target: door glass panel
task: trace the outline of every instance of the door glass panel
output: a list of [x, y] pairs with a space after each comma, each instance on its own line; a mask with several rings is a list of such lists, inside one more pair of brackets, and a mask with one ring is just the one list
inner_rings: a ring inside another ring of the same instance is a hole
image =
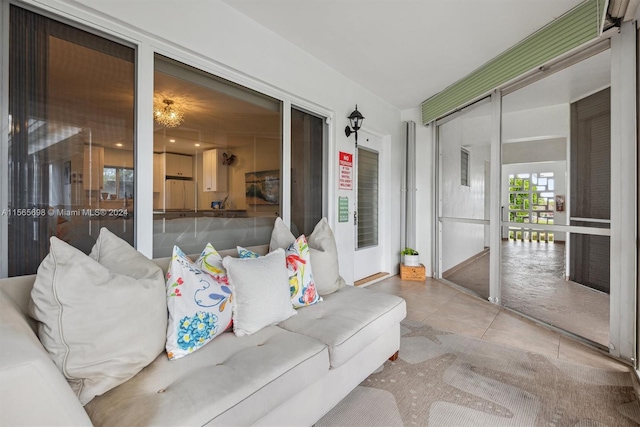
[[358, 148], [357, 163], [358, 172], [357, 184], [358, 204], [357, 235], [357, 249], [370, 247], [378, 245], [378, 164], [378, 153], [367, 149]]
[[[355, 248], [354, 259], [354, 280], [358, 281], [375, 275], [384, 271], [385, 261], [385, 249], [381, 229], [382, 223], [381, 216], [383, 212], [380, 206], [385, 201], [382, 196], [380, 183], [385, 179], [383, 175], [384, 171], [380, 165], [384, 164], [384, 150], [382, 138], [360, 131], [360, 138], [353, 161], [357, 170], [353, 171], [356, 179], [355, 183], [356, 193], [354, 223], [355, 229], [354, 244]], [[341, 152], [341, 179], [343, 184], [349, 185], [352, 162], [352, 154]], [[339, 197], [342, 207], [339, 220], [348, 221], [348, 214], [349, 196]]]
[[10, 9], [9, 79], [9, 187], [8, 205], [2, 220], [8, 222], [8, 276], [36, 273], [37, 267], [49, 251], [49, 238], [55, 236], [88, 254], [103, 226], [133, 245], [134, 240], [134, 127], [135, 51], [131, 48], [33, 13], [12, 5]]
[[251, 246], [268, 244], [275, 219], [281, 212], [282, 105], [280, 101], [178, 62], [156, 55], [154, 81], [154, 186], [153, 198], [154, 258], [171, 256], [173, 246], [178, 245], [186, 254], [198, 254], [210, 242], [219, 250], [234, 248], [238, 245]]
[[605, 51], [503, 97], [502, 104], [502, 172], [501, 185], [502, 225], [501, 229], [502, 303], [507, 307], [605, 346], [609, 344], [610, 182], [610, 104], [609, 97], [610, 71], [609, 52]]
[[489, 298], [489, 269], [490, 261], [489, 238], [490, 185], [491, 121], [491, 104], [485, 102], [468, 108], [452, 119], [438, 126], [438, 144], [440, 157], [439, 174], [440, 213], [439, 277], [455, 283], [484, 298]]

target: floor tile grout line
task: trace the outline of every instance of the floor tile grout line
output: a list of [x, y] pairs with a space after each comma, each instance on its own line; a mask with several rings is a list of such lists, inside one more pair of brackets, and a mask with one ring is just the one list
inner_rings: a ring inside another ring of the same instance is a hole
[[500, 308], [485, 331], [484, 332], [481, 338], [481, 340], [484, 340], [484, 337], [495, 321], [502, 310], [501, 308]]
[[445, 301], [441, 303], [437, 309], [427, 315], [422, 321], [423, 322], [430, 318], [435, 314], [442, 308], [457, 296], [459, 296], [457, 294], [453, 294], [452, 296]]
[[438, 307], [438, 308], [429, 314], [421, 321], [424, 322], [439, 311], [448, 301], [443, 303]]
[[459, 294], [453, 294], [452, 296], [442, 303], [441, 307], [449, 303], [455, 298], [459, 296]]

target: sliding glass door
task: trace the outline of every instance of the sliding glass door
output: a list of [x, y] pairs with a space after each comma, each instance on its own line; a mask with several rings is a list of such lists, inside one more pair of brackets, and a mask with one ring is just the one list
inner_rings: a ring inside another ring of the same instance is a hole
[[603, 346], [609, 344], [611, 181], [610, 52], [607, 50], [502, 97], [502, 136], [501, 195], [502, 217], [501, 237], [502, 305]]
[[491, 203], [490, 185], [491, 177], [491, 126], [492, 114], [491, 103], [486, 99], [451, 116], [437, 123], [437, 134], [439, 159], [438, 172], [438, 238], [439, 248], [438, 255], [437, 277], [452, 282], [485, 299], [489, 297], [490, 283], [490, 226], [489, 215]]
[[[530, 84], [504, 92], [502, 98], [482, 100], [436, 122], [438, 165], [438, 239], [437, 276], [477, 296], [496, 302], [523, 315], [561, 329], [605, 348], [610, 344], [611, 244], [611, 55], [609, 49], [602, 49], [590, 56]], [[492, 205], [501, 224], [491, 231]], [[500, 161], [492, 161], [492, 144], [497, 145]], [[495, 187], [493, 201], [491, 193], [493, 174]]]
[[[637, 321], [637, 77], [637, 32], [633, 23], [627, 23], [610, 39], [600, 40], [574, 55], [550, 63], [506, 87], [495, 88], [491, 103], [480, 101], [431, 123], [435, 140], [437, 238], [435, 268], [438, 277], [458, 285], [462, 289], [582, 340], [619, 358], [637, 365], [636, 331]], [[481, 185], [479, 161], [485, 161], [484, 192]], [[491, 229], [483, 237], [489, 248], [481, 247], [482, 230]], [[485, 257], [487, 253], [487, 268], [477, 261]], [[489, 206], [482, 215], [482, 200]], [[482, 140], [492, 148], [484, 149]]]

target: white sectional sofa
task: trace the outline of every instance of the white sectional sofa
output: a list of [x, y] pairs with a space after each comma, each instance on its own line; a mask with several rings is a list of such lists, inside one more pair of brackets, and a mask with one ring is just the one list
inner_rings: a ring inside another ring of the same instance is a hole
[[[0, 279], [0, 336], [3, 342], [0, 352], [0, 426], [42, 425], [151, 426], [157, 425], [186, 426], [215, 425], [312, 425], [388, 358], [398, 351], [400, 340], [400, 323], [407, 313], [404, 299], [389, 294], [348, 286], [324, 297], [321, 303], [299, 309], [296, 315], [275, 326], [268, 326], [249, 336], [238, 337], [231, 332], [225, 332], [196, 352], [180, 359], [169, 361], [164, 351], [149, 365], [128, 381], [95, 398], [83, 407], [64, 377], [38, 339], [34, 322], [27, 314], [31, 289], [35, 280], [34, 276]], [[166, 272], [169, 259], [154, 260]]]

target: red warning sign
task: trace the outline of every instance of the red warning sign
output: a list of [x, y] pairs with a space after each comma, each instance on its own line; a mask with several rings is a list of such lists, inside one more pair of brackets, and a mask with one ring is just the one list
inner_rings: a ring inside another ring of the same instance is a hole
[[353, 190], [353, 154], [344, 152], [339, 152], [339, 189], [346, 190]]

